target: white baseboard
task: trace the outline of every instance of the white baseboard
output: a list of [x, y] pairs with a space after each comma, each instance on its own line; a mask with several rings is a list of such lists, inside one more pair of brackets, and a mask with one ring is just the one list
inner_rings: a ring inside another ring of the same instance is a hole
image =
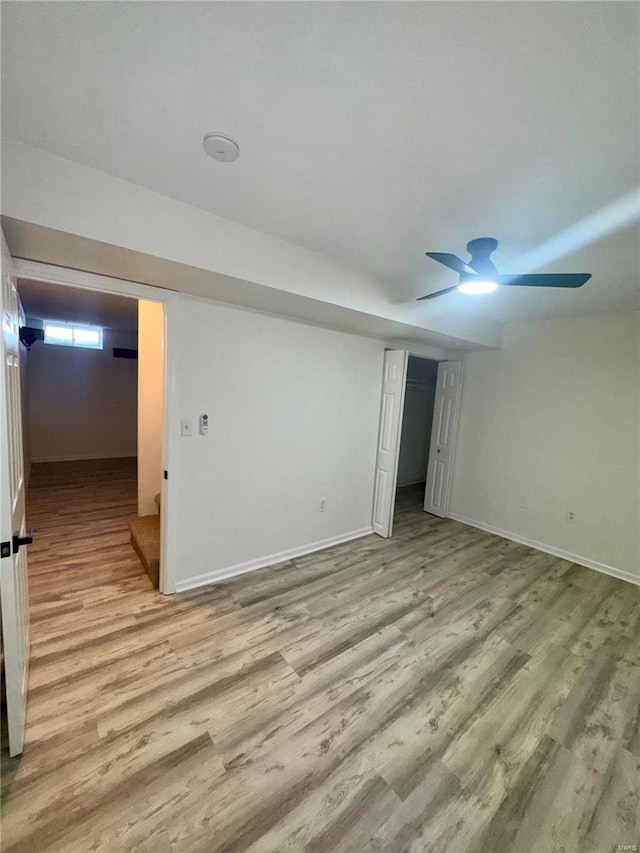
[[31, 463], [36, 464], [48, 462], [83, 461], [83, 460], [104, 459], [129, 458], [136, 458], [138, 453], [130, 453], [115, 452], [111, 453], [102, 453], [98, 454], [94, 453], [84, 454], [69, 454], [58, 456], [49, 456], [36, 458], [32, 458]]
[[284, 551], [225, 568], [216, 570], [175, 582], [175, 592], [178, 593], [224, 580], [302, 556], [369, 535], [373, 533], [373, 527], [367, 527], [306, 545]]
[[568, 561], [640, 586], [640, 576], [632, 574], [628, 572], [552, 546], [519, 535], [455, 513], [449, 513], [448, 517], [457, 521], [529, 547], [533, 548]]

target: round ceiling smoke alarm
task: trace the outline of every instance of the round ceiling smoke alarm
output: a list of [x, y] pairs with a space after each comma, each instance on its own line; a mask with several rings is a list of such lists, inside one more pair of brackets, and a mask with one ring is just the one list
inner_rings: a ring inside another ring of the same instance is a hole
[[205, 136], [203, 142], [203, 146], [206, 153], [213, 158], [222, 162], [232, 162], [238, 159], [239, 155], [239, 147], [237, 143], [229, 137], [216, 133], [212, 133]]

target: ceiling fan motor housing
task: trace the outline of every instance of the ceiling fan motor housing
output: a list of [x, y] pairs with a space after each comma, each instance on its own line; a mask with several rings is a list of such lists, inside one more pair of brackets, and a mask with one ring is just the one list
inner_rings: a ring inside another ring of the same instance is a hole
[[491, 275], [497, 272], [493, 263], [490, 259], [490, 255], [495, 251], [498, 245], [498, 241], [494, 238], [488, 237], [473, 239], [467, 245], [467, 250], [471, 257], [469, 264], [479, 275]]

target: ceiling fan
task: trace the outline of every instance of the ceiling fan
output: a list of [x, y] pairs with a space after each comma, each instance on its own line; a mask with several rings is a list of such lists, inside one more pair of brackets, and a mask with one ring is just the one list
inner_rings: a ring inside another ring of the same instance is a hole
[[498, 242], [495, 238], [483, 237], [470, 241], [466, 247], [471, 257], [466, 263], [455, 255], [448, 253], [426, 252], [427, 256], [458, 273], [460, 277], [459, 284], [421, 297], [418, 301], [435, 298], [457, 289], [468, 294], [492, 293], [498, 286], [522, 286], [564, 288], [579, 288], [591, 278], [591, 274], [573, 273], [506, 275], [499, 275], [489, 256], [497, 249]]

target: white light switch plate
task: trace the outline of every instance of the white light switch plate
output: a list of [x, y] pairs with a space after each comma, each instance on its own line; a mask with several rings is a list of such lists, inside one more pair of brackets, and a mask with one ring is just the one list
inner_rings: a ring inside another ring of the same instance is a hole
[[181, 436], [193, 436], [193, 429], [192, 420], [188, 418], [184, 418], [186, 419], [181, 419]]

